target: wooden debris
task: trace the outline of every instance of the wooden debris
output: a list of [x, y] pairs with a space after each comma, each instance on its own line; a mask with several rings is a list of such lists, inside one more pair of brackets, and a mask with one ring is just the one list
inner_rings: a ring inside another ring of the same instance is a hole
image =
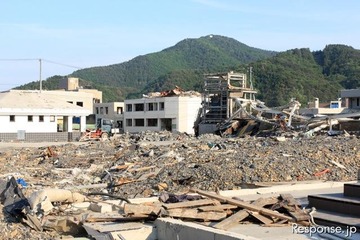
[[202, 199], [200, 200], [188, 201], [175, 203], [163, 204], [163, 207], [166, 209], [185, 208], [192, 207], [196, 207], [210, 205], [220, 205], [220, 202], [216, 200], [212, 199]]
[[263, 216], [257, 212], [248, 211], [249, 214], [257, 219], [263, 223], [267, 225], [269, 225], [273, 223], [274, 221], [271, 219], [267, 217]]
[[153, 205], [135, 204], [125, 204], [124, 207], [124, 213], [127, 215], [156, 215], [156, 216], [160, 213], [161, 209], [161, 206], [159, 205]]
[[196, 209], [186, 208], [177, 208], [179, 209], [174, 209], [168, 210], [168, 215], [171, 217], [181, 218], [188, 219], [196, 219], [206, 221], [218, 221], [223, 219], [227, 216], [226, 212], [221, 212], [223, 213], [217, 212], [200, 212]]
[[[244, 219], [249, 216], [249, 212], [246, 210], [241, 210], [227, 218], [220, 222], [214, 225], [214, 227], [219, 229], [226, 230], [228, 229], [235, 224], [243, 220]], [[263, 207], [263, 206], [276, 203], [278, 200], [274, 198], [269, 198], [263, 199], [265, 198], [259, 198], [252, 203], [253, 205]]]
[[293, 218], [277, 212], [261, 207], [244, 202], [225, 197], [212, 193], [192, 188], [190, 191], [193, 192], [197, 193], [204, 196], [226, 202], [230, 204], [232, 204], [248, 210], [258, 212], [266, 216], [287, 220], [293, 222], [297, 221]]
[[239, 207], [234, 205], [228, 204], [220, 204], [222, 205], [208, 206], [198, 207], [198, 210], [203, 212], [212, 211], [219, 212], [223, 212], [225, 210], [237, 209]]
[[290, 194], [281, 194], [279, 198], [283, 200], [279, 203], [280, 206], [285, 208], [288, 212], [290, 216], [291, 216], [297, 221], [306, 221], [310, 219], [310, 216], [306, 213], [300, 208], [301, 204]]

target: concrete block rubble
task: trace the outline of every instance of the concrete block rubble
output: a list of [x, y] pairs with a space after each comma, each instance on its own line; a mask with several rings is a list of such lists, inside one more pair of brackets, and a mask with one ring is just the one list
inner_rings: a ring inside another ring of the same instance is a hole
[[[217, 135], [207, 134], [195, 137], [186, 134], [165, 132], [144, 132], [137, 134], [123, 134], [106, 141], [90, 141], [78, 146], [70, 143], [58, 146], [2, 150], [0, 154], [1, 178], [0, 186], [2, 211], [0, 225], [4, 230], [4, 239], [54, 239], [66, 236], [86, 236], [90, 238], [117, 239], [115, 232], [143, 228], [144, 234], [153, 235], [153, 227], [142, 224], [160, 217], [169, 217], [206, 223], [218, 229], [224, 229], [228, 227], [226, 220], [232, 222], [235, 217], [237, 222], [244, 220], [259, 224], [287, 224], [291, 222], [309, 222], [309, 211], [304, 212], [290, 195], [284, 195], [274, 199], [259, 199], [254, 202], [246, 202], [239, 199], [233, 199], [214, 194], [220, 190], [235, 190], [246, 187], [259, 187], [285, 182], [296, 182], [313, 180], [322, 181], [348, 181], [357, 179], [357, 171], [360, 167], [359, 138], [354, 135], [344, 135], [330, 136], [320, 134], [310, 138], [289, 133], [270, 137], [223, 138]], [[118, 226], [118, 222], [127, 222], [129, 227]], [[141, 198], [145, 199], [141, 204], [136, 200]]]

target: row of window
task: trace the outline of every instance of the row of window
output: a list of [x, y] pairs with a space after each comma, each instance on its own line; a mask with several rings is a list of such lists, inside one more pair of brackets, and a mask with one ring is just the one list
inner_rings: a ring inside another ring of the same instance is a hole
[[[27, 118], [28, 122], [33, 122], [34, 120], [34, 119], [33, 115], [28, 115]], [[15, 115], [10, 115], [9, 118], [10, 118], [10, 122], [15, 122], [16, 120]], [[39, 122], [44, 122], [44, 116], [42, 115], [40, 115], [38, 119], [39, 119]], [[55, 116], [50, 116], [50, 122], [55, 122]]]
[[[83, 107], [83, 102], [76, 102], [76, 105], [82, 107]], [[69, 103], [73, 104], [73, 102], [71, 101], [66, 101]]]
[[[108, 107], [96, 107], [96, 114], [109, 114], [109, 110]], [[117, 107], [117, 109], [116, 113], [118, 114], [122, 114], [123, 112], [123, 107]]]
[[[142, 127], [146, 126], [150, 127], [157, 127], [158, 125], [158, 119], [154, 118], [149, 118], [147, 119], [126, 119], [126, 126], [131, 127], [133, 126], [138, 127]], [[145, 124], [146, 122], [146, 125]]]
[[158, 103], [150, 103], [142, 104], [144, 103], [130, 104], [126, 104], [126, 111], [128, 112], [132, 112], [134, 108], [134, 111], [164, 111], [165, 104], [163, 103], [165, 102], [160, 102]]

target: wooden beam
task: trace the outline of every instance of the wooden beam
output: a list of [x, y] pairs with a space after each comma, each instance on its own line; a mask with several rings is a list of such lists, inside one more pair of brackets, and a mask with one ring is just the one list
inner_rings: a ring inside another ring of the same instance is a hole
[[204, 191], [197, 189], [191, 188], [190, 191], [211, 198], [221, 201], [223, 201], [230, 204], [235, 205], [248, 210], [258, 212], [262, 214], [263, 215], [276, 218], [281, 219], [287, 220], [292, 222], [296, 222], [296, 219], [274, 211], [261, 207], [248, 203], [241, 201], [232, 199], [232, 198], [221, 196], [214, 193], [209, 193], [211, 192]]
[[184, 208], [196, 207], [210, 205], [220, 205], [220, 202], [216, 200], [212, 199], [202, 199], [200, 200], [188, 201], [175, 203], [163, 204], [162, 206], [166, 209]]
[[254, 217], [260, 221], [264, 224], [269, 225], [273, 223], [274, 221], [271, 219], [262, 215], [257, 212], [248, 211], [250, 215]]
[[172, 209], [168, 210], [168, 212], [169, 216], [174, 217], [188, 219], [196, 219], [206, 221], [218, 221], [223, 219], [227, 216], [226, 212], [198, 212], [198, 210], [196, 209], [179, 208], [177, 209]]
[[[236, 224], [244, 219], [249, 216], [249, 212], [246, 210], [241, 210], [227, 218], [220, 222], [214, 225], [213, 227], [224, 230], [226, 230], [228, 229], [235, 224]], [[263, 207], [263, 206], [276, 203], [278, 200], [274, 198], [265, 198], [267, 199], [261, 198], [259, 198], [252, 203], [253, 205]]]
[[237, 209], [239, 207], [234, 205], [228, 204], [220, 204], [222, 205], [208, 206], [198, 207], [198, 210], [202, 212], [210, 211], [223, 212], [225, 210], [233, 209]]

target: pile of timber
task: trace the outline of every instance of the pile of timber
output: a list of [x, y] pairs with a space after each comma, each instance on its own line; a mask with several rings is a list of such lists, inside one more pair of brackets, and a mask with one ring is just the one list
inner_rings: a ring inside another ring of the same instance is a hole
[[85, 220], [89, 222], [114, 221], [155, 220], [158, 217], [168, 217], [180, 219], [188, 221], [198, 221], [208, 223], [215, 228], [226, 230], [232, 227], [233, 225], [243, 221], [259, 223], [265, 226], [282, 226], [286, 225], [290, 222], [294, 222], [308, 226], [310, 223], [310, 216], [308, 212], [302, 209], [300, 203], [289, 194], [282, 194], [278, 197], [260, 198], [254, 201], [250, 202], [243, 201], [237, 198], [232, 198], [226, 197], [213, 193], [196, 189], [191, 189], [191, 192], [196, 193], [205, 198], [189, 201], [185, 201], [173, 203], [150, 203], [134, 204], [128, 203], [124, 205], [124, 215], [118, 218], [114, 217], [100, 219], [89, 217]]

